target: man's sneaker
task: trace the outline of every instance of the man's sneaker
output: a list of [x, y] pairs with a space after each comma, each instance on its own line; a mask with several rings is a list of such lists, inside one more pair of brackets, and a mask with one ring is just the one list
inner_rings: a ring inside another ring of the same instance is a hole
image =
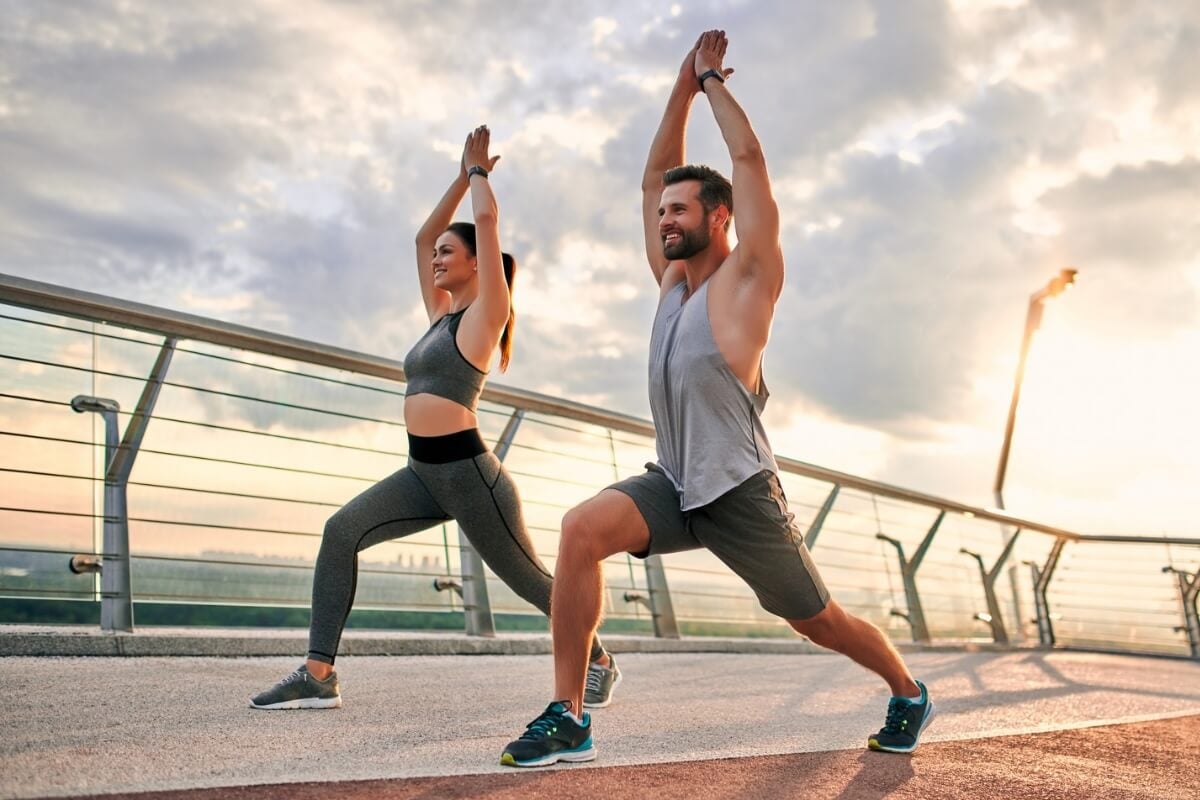
[[868, 747], [873, 750], [897, 753], [911, 753], [917, 748], [920, 736], [933, 719], [935, 711], [933, 702], [929, 698], [926, 686], [922, 682], [916, 681], [921, 690], [920, 701], [914, 701], [907, 698], [893, 696], [890, 700], [884, 727], [877, 733], [869, 738]]
[[323, 681], [317, 679], [307, 671], [306, 665], [302, 665], [270, 689], [257, 695], [250, 700], [250, 706], [257, 709], [272, 710], [338, 708], [342, 705], [336, 671]]
[[609, 654], [609, 666], [604, 666], [596, 662], [590, 663], [587, 671], [583, 704], [584, 708], [605, 708], [611, 703], [614, 689], [621, 682], [621, 673], [617, 666], [613, 656]]
[[564, 701], [556, 701], [551, 703], [543, 713], [528, 725], [525, 732], [519, 739], [508, 744], [502, 754], [500, 761], [502, 765], [521, 767], [532, 767], [550, 765], [559, 761], [580, 762], [593, 760], [597, 755], [591, 739], [590, 715], [585, 712], [582, 716], [582, 724], [567, 712], [569, 704]]

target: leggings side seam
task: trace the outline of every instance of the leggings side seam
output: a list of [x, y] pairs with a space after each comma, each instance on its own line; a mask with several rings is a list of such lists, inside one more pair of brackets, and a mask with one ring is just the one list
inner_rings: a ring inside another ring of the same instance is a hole
[[495, 479], [490, 485], [487, 481], [475, 459], [478, 458], [473, 456], [471, 460], [484, 485], [488, 488], [490, 492], [494, 491], [494, 487], [498, 483], [502, 473], [503, 467], [501, 464]]
[[544, 575], [552, 580], [553, 577], [538, 560], [532, 557], [525, 549], [514, 534], [495, 496], [494, 486], [498, 483], [503, 471], [503, 465], [501, 465], [495, 482], [490, 486], [473, 457], [472, 462], [483, 483], [488, 489], [494, 507], [510, 538], [530, 563]]

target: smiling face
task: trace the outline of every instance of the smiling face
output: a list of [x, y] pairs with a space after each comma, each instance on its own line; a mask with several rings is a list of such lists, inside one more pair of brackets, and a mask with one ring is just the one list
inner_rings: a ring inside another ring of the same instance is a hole
[[716, 212], [706, 213], [699, 197], [700, 181], [687, 180], [668, 185], [664, 188], [659, 210], [659, 233], [662, 240], [665, 257], [670, 260], [681, 260], [690, 258], [708, 247], [711, 241], [714, 224], [713, 216]]
[[437, 239], [431, 265], [435, 287], [452, 293], [476, 279], [476, 258], [462, 239], [452, 231], [445, 231]]

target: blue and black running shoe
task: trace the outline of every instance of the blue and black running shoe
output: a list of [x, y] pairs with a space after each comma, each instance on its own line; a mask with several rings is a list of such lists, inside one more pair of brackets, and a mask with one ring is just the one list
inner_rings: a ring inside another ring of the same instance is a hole
[[921, 691], [920, 700], [916, 701], [906, 698], [893, 696], [889, 703], [884, 727], [868, 739], [868, 747], [872, 750], [897, 753], [911, 753], [918, 747], [920, 736], [932, 721], [935, 711], [933, 701], [929, 698], [926, 686], [921, 681], [916, 681]]
[[556, 701], [551, 703], [541, 715], [528, 724], [524, 734], [506, 746], [499, 761], [503, 765], [521, 767], [533, 767], [550, 765], [560, 761], [579, 762], [595, 760], [596, 752], [592, 742], [589, 713], [582, 714], [582, 724], [568, 713], [570, 704], [564, 701]]

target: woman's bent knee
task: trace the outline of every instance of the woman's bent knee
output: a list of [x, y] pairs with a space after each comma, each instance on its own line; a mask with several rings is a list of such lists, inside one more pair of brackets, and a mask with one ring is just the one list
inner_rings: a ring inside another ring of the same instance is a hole
[[331, 516], [326, 522], [323, 531], [321, 546], [322, 550], [330, 549], [337, 550], [349, 549], [352, 553], [359, 537], [348, 522], [346, 515], [339, 511]]

